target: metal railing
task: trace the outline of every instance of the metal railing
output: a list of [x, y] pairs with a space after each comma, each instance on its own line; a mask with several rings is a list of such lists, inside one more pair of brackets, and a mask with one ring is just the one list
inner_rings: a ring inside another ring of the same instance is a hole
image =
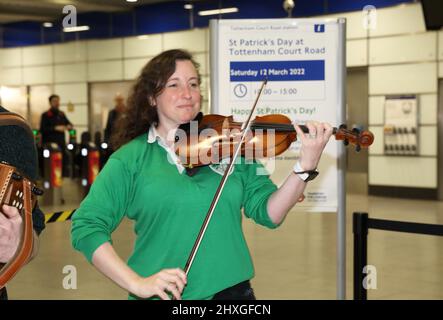
[[368, 234], [368, 229], [375, 229], [389, 231], [412, 233], [428, 235], [443, 236], [443, 225], [428, 224], [398, 221], [375, 219], [369, 218], [368, 213], [354, 212], [353, 215], [354, 252], [354, 269], [353, 273], [354, 279], [354, 300], [367, 300], [367, 291], [364, 285], [364, 278], [365, 276], [364, 269], [367, 265], [367, 256]]

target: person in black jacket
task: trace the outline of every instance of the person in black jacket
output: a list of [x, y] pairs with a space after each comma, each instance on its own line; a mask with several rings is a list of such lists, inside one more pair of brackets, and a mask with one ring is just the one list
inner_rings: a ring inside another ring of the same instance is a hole
[[[115, 106], [110, 112], [109, 110], [108, 118], [104, 134], [104, 140], [109, 146], [110, 144], [110, 140], [112, 135], [116, 130], [116, 126], [119, 121], [124, 117], [125, 117], [126, 107], [124, 97], [119, 93], [117, 93], [115, 97]], [[112, 146], [110, 146], [111, 151], [112, 150]]]
[[[16, 126], [0, 126], [0, 161], [4, 161], [14, 166], [22, 173], [30, 179], [35, 181], [38, 174], [37, 153], [34, 141], [23, 128]], [[18, 247], [20, 236], [22, 220], [17, 208], [5, 205], [0, 208], [0, 263], [7, 263], [16, 251]], [[45, 227], [45, 222], [43, 213], [37, 205], [32, 212], [34, 232], [34, 245], [31, 259], [37, 254], [38, 246], [38, 236]], [[0, 300], [7, 300], [7, 293], [5, 288], [0, 289]], [[7, 110], [0, 106], [0, 112], [7, 112]]]
[[42, 138], [42, 144], [52, 143], [56, 143], [60, 148], [62, 152], [63, 156], [63, 176], [67, 176], [68, 169], [67, 168], [68, 164], [66, 152], [66, 148], [65, 131], [73, 129], [73, 125], [71, 123], [63, 112], [59, 110], [60, 104], [60, 97], [54, 94], [49, 97], [50, 109], [42, 114], [41, 118], [40, 127], [41, 134]]

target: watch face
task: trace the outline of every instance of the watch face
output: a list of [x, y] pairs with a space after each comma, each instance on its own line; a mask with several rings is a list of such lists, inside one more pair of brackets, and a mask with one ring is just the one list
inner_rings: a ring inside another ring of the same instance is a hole
[[317, 171], [311, 171], [310, 173], [309, 171], [309, 176], [307, 177], [305, 181], [310, 181], [314, 179], [318, 176], [319, 172]]

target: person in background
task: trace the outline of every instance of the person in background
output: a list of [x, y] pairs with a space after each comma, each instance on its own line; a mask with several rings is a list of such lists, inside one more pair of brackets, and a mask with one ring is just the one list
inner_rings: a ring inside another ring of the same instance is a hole
[[104, 133], [104, 141], [110, 146], [111, 137], [115, 132], [117, 128], [117, 124], [118, 124], [120, 120], [124, 118], [126, 114], [126, 109], [125, 100], [122, 94], [117, 93], [114, 99], [115, 103], [115, 107], [111, 110], [109, 112], [106, 127]]
[[41, 115], [40, 130], [42, 138], [42, 144], [52, 143], [56, 143], [60, 148], [62, 152], [63, 156], [63, 176], [67, 176], [69, 171], [68, 168], [68, 157], [66, 154], [66, 146], [65, 131], [73, 129], [73, 125], [66, 116], [60, 109], [60, 98], [57, 94], [52, 94], [49, 98], [50, 109]]

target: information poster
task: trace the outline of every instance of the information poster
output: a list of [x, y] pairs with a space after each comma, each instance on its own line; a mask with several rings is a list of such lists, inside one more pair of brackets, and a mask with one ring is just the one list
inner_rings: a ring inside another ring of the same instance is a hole
[[384, 108], [385, 109], [384, 140], [384, 151], [386, 155], [401, 155], [405, 156], [418, 155], [418, 114], [417, 99], [415, 95], [410, 95], [406, 96], [390, 96], [386, 97]]
[[[224, 115], [233, 115], [236, 121], [246, 120], [265, 77], [268, 81], [259, 100], [254, 117], [271, 114], [284, 114], [293, 121], [302, 124], [309, 120], [329, 123], [334, 126], [339, 126], [338, 111], [342, 108], [340, 96], [342, 92], [343, 80], [343, 48], [340, 44], [339, 22], [335, 20], [301, 19], [264, 19], [262, 20], [215, 20], [211, 22], [212, 102], [213, 112]], [[305, 200], [294, 208], [301, 211], [337, 212], [338, 201], [337, 146], [338, 142], [332, 137], [325, 150], [318, 168], [320, 175], [308, 184], [305, 194]], [[272, 159], [262, 160], [275, 183], [280, 186], [290, 173], [299, 155], [300, 142], [293, 143], [288, 151]]]

